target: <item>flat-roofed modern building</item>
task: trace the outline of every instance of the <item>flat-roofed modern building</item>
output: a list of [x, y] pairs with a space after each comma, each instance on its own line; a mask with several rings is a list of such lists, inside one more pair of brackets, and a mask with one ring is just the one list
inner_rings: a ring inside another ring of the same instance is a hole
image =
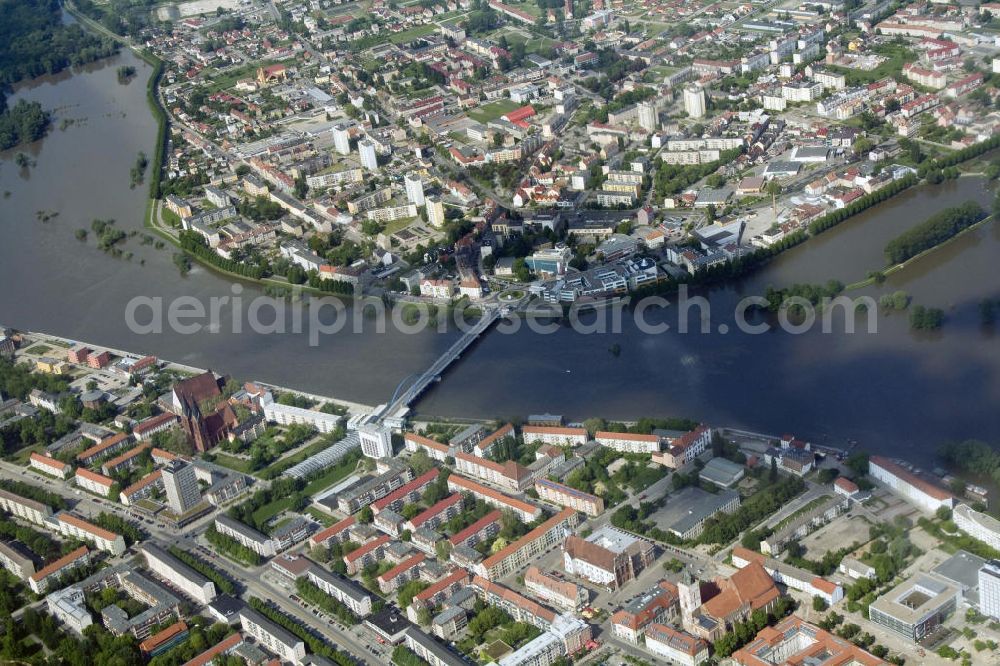
[[245, 547], [249, 548], [262, 557], [273, 557], [276, 553], [273, 540], [257, 530], [224, 514], [220, 514], [215, 517], [215, 527], [218, 532], [235, 540]]
[[919, 642], [939, 628], [956, 609], [960, 594], [958, 587], [926, 574], [917, 574], [912, 578], [886, 593], [869, 606], [869, 616], [871, 621], [884, 627], [910, 641]]
[[1000, 550], [1000, 522], [987, 514], [975, 510], [965, 504], [960, 504], [953, 510], [953, 520], [958, 528], [973, 538], [988, 545], [995, 550]]
[[9, 544], [4, 542], [0, 542], [0, 564], [18, 578], [22, 580], [35, 573], [35, 567], [32, 558], [26, 553], [22, 553], [19, 549], [17, 543]]
[[0, 488], [0, 509], [14, 516], [39, 525], [45, 525], [48, 519], [53, 513], [51, 507], [43, 503], [31, 499], [25, 498]]
[[709, 493], [697, 487], [687, 487], [675, 495], [669, 505], [657, 513], [657, 522], [665, 526], [672, 533], [682, 539], [693, 539], [700, 535], [707, 520], [720, 512], [731, 513], [740, 507], [740, 494], [732, 490], [722, 490], [717, 493]]
[[217, 594], [215, 584], [203, 575], [167, 551], [155, 544], [147, 542], [141, 545], [140, 549], [145, 557], [148, 568], [154, 573], [191, 598], [201, 604], [207, 604], [214, 600]]
[[411, 626], [404, 632], [404, 642], [407, 648], [414, 652], [419, 658], [424, 660], [431, 666], [468, 666], [466, 661], [444, 644], [437, 641], [416, 627]]
[[978, 573], [979, 603], [981, 613], [995, 619], [1000, 619], [1000, 561], [991, 560], [982, 565]]
[[743, 466], [720, 457], [716, 457], [709, 461], [702, 469], [699, 473], [699, 479], [707, 481], [717, 486], [724, 488], [730, 488], [738, 483], [745, 476], [745, 471]]
[[255, 639], [266, 649], [282, 659], [296, 664], [301, 662], [305, 656], [305, 646], [303, 641], [251, 608], [246, 607], [240, 611], [240, 615], [243, 631]]
[[180, 516], [201, 502], [201, 494], [193, 465], [179, 459], [174, 459], [167, 463], [161, 470], [164, 488], [171, 511]]
[[327, 594], [335, 598], [349, 608], [356, 616], [363, 617], [369, 615], [372, 610], [372, 596], [366, 591], [355, 583], [334, 573], [329, 572], [317, 564], [313, 564], [306, 572], [306, 576], [309, 581]]

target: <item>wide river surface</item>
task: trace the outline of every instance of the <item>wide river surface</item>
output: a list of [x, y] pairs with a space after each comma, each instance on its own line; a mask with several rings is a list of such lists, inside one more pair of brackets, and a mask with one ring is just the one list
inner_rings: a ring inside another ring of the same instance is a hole
[[[503, 418], [542, 412], [560, 413], [571, 419], [683, 416], [770, 433], [789, 432], [825, 444], [842, 445], [852, 439], [872, 450], [927, 460], [941, 441], [972, 437], [995, 441], [1000, 428], [1000, 351], [994, 331], [981, 325], [977, 307], [983, 298], [1000, 299], [1000, 226], [989, 223], [892, 276], [884, 286], [851, 292], [851, 296], [877, 296], [902, 288], [916, 304], [944, 308], [948, 321], [939, 333], [911, 333], [906, 314], [876, 314], [877, 332], [867, 332], [867, 319], [857, 318], [858, 333], [843, 333], [843, 317], [835, 318], [835, 331], [794, 334], [775, 329], [763, 334], [737, 333], [732, 312], [740, 298], [797, 282], [854, 281], [884, 264], [882, 252], [886, 241], [940, 209], [972, 199], [988, 204], [992, 196], [979, 178], [964, 178], [954, 183], [916, 188], [791, 251], [739, 284], [706, 292], [710, 333], [699, 333], [700, 309], [691, 307], [683, 318], [675, 306], [646, 311], [647, 323], [670, 323], [669, 332], [644, 333], [626, 310], [619, 332], [592, 334], [557, 325], [553, 333], [491, 331], [417, 405], [418, 413], [448, 416]], [[369, 404], [385, 402], [403, 379], [426, 368], [453, 340], [455, 334], [374, 332], [374, 320], [363, 320], [365, 331], [322, 336], [313, 347], [306, 332], [269, 335], [234, 333], [228, 324], [191, 333], [136, 334], [125, 325], [125, 305], [135, 297], [161, 297], [164, 303], [189, 295], [208, 305], [210, 297], [232, 295], [231, 282], [199, 267], [183, 278], [172, 263], [173, 249], [141, 244], [146, 186], [129, 189], [129, 172], [140, 150], [151, 156], [155, 127], [144, 98], [148, 66], [128, 52], [83, 70], [21, 85], [12, 99], [37, 100], [56, 114], [49, 136], [23, 150], [34, 162], [27, 170], [16, 167], [14, 150], [0, 156], [0, 324], [161, 356], [168, 359]], [[114, 219], [121, 230], [139, 232], [122, 246], [133, 258], [113, 258], [97, 249], [93, 232], [84, 243], [75, 238], [76, 229], [89, 228], [93, 218]], [[116, 70], [121, 63], [136, 66], [140, 75], [127, 86], [117, 82]], [[247, 302], [260, 291], [248, 286], [241, 295]], [[48, 222], [38, 220], [38, 211], [59, 214]], [[689, 333], [677, 332], [682, 318], [690, 322]], [[231, 320], [230, 306], [223, 305], [222, 321]]]

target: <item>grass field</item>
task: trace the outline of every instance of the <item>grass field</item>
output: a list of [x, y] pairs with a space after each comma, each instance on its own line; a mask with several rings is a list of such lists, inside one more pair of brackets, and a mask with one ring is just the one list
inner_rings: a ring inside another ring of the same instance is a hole
[[258, 524], [262, 524], [269, 520], [281, 512], [292, 507], [294, 497], [285, 497], [278, 500], [262, 506], [252, 513]]
[[245, 474], [252, 474], [249, 467], [249, 462], [243, 459], [232, 456], [222, 453], [215, 453], [215, 463]]
[[469, 117], [479, 122], [483, 123], [500, 118], [503, 115], [522, 106], [508, 99], [502, 99], [481, 106], [468, 112]]
[[328, 527], [337, 521], [335, 517], [313, 506], [311, 506], [306, 508], [305, 512], [310, 515], [325, 527]]
[[357, 460], [354, 459], [331, 468], [323, 475], [315, 479], [305, 487], [304, 492], [309, 495], [316, 494], [347, 477], [357, 467]]
[[409, 226], [418, 219], [415, 217], [411, 218], [406, 218], [392, 221], [386, 224], [385, 231], [387, 235], [393, 234]]
[[390, 41], [395, 44], [405, 43], [424, 36], [431, 34], [437, 30], [436, 24], [425, 24], [408, 29], [394, 34], [389, 37]]

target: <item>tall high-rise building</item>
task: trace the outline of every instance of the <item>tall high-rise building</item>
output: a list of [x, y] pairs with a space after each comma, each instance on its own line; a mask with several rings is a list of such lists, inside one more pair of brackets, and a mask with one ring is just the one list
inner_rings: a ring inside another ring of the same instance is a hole
[[378, 167], [377, 156], [374, 142], [368, 139], [365, 139], [359, 142], [358, 147], [362, 166], [373, 171], [377, 171]]
[[658, 128], [658, 113], [655, 106], [652, 102], [643, 102], [638, 105], [638, 120], [640, 127], [650, 132], [655, 132]]
[[706, 113], [706, 103], [704, 90], [700, 87], [696, 86], [689, 86], [684, 88], [683, 97], [684, 108], [689, 117], [694, 118], [698, 118], [703, 117]]
[[361, 444], [363, 455], [373, 458], [383, 458], [392, 457], [393, 451], [391, 437], [391, 433], [389, 429], [375, 424], [367, 424], [362, 426], [358, 429], [358, 433]]
[[344, 124], [338, 124], [333, 129], [334, 146], [337, 153], [341, 155], [350, 155], [350, 138], [348, 126]]
[[439, 197], [435, 196], [426, 197], [426, 208], [428, 223], [432, 226], [438, 228], [443, 227], [446, 220], [443, 205]]
[[416, 174], [407, 174], [405, 177], [405, 187], [408, 201], [417, 206], [424, 206], [425, 200], [423, 186], [420, 176]]
[[990, 560], [981, 567], [978, 574], [980, 606], [981, 613], [994, 619], [1000, 619], [1000, 561]]
[[170, 509], [177, 515], [182, 515], [201, 501], [201, 494], [193, 465], [180, 459], [175, 459], [168, 462], [162, 469], [162, 480]]

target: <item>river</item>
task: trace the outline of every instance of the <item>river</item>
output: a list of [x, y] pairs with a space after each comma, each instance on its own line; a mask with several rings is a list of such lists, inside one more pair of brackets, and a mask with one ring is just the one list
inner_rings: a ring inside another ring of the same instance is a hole
[[[973, 198], [988, 204], [991, 197], [978, 178], [913, 189], [792, 250], [742, 282], [706, 293], [712, 309], [711, 333], [677, 333], [677, 308], [653, 311], [646, 319], [671, 322], [672, 331], [657, 335], [643, 334], [628, 316], [620, 333], [590, 336], [560, 326], [554, 334], [490, 332], [416, 406], [426, 415], [503, 418], [548, 411], [574, 419], [682, 416], [773, 433], [788, 432], [825, 444], [842, 445], [851, 439], [870, 449], [927, 461], [939, 442], [965, 437], [994, 438], [1000, 427], [1000, 351], [993, 331], [979, 325], [978, 304], [983, 297], [1000, 298], [1000, 274], [994, 266], [1000, 246], [1000, 227], [986, 225], [893, 275], [885, 285], [852, 292], [853, 297], [903, 289], [919, 304], [945, 308], [948, 319], [940, 333], [911, 333], [906, 314], [878, 315], [878, 333], [735, 334], [731, 314], [739, 298], [796, 282], [856, 281], [883, 264], [882, 249], [888, 239], [940, 209]], [[454, 334], [375, 332], [373, 320], [364, 321], [365, 332], [325, 336], [312, 348], [306, 334], [260, 335], [234, 333], [225, 326], [192, 334], [137, 335], [125, 326], [124, 306], [133, 297], [196, 298], [230, 295], [230, 282], [199, 266], [182, 278], [171, 261], [172, 249], [140, 244], [146, 188], [129, 189], [129, 172], [139, 151], [152, 154], [155, 127], [146, 105], [144, 84], [150, 68], [130, 53], [76, 71], [18, 86], [14, 98], [37, 100], [57, 113], [49, 136], [25, 150], [36, 163], [25, 172], [14, 165], [14, 151], [0, 155], [0, 191], [12, 193], [0, 201], [0, 323], [160, 356], [175, 361], [369, 404], [385, 402], [402, 379], [427, 367], [453, 338]], [[92, 236], [82, 243], [73, 234], [96, 218], [114, 218], [121, 229], [140, 232], [122, 248], [133, 253], [131, 261], [102, 254]], [[140, 74], [127, 86], [116, 81], [120, 64], [134, 65]], [[36, 220], [36, 211], [59, 211], [49, 223]], [[246, 299], [259, 292], [252, 285], [243, 292]], [[719, 333], [718, 323], [730, 325], [730, 333]], [[76, 121], [60, 130], [63, 119]]]

